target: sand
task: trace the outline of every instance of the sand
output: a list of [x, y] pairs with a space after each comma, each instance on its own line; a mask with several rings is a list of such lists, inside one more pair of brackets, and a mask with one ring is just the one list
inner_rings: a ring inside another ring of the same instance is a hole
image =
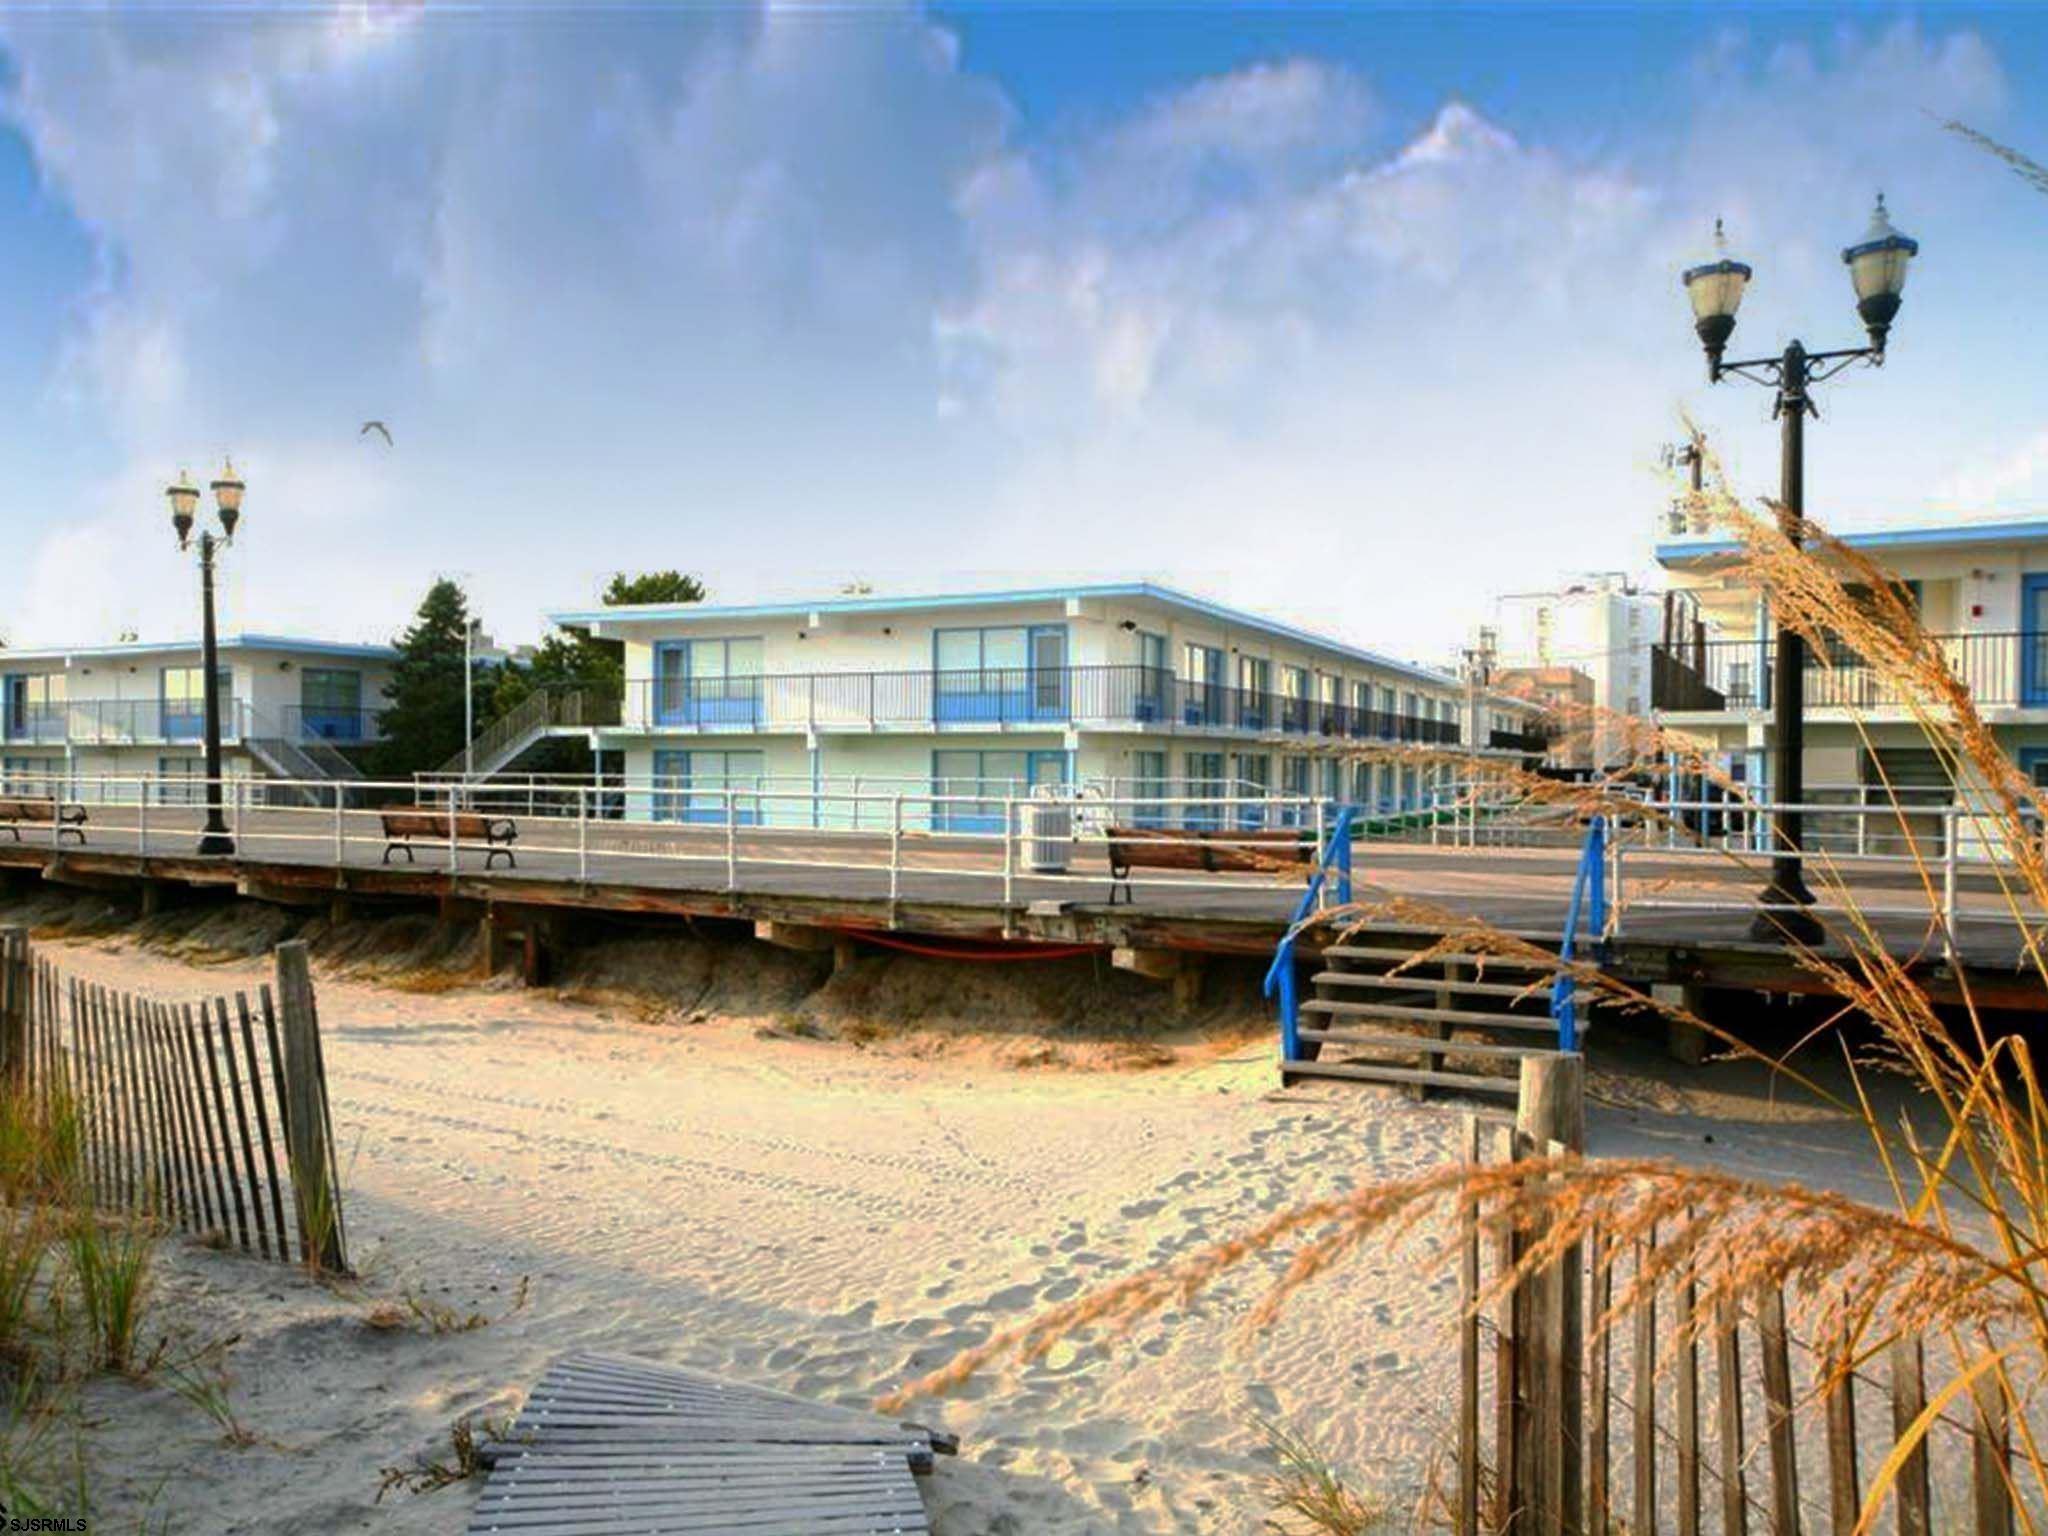
[[[1269, 1039], [1187, 1041], [1149, 1071], [1017, 1066], [1016, 1041], [908, 1034], [873, 1047], [790, 1036], [787, 1015], [656, 1011], [507, 986], [408, 991], [325, 974], [319, 988], [358, 1284], [330, 1289], [275, 1267], [168, 1242], [159, 1322], [186, 1341], [230, 1336], [234, 1403], [263, 1442], [240, 1449], [165, 1385], [101, 1381], [86, 1393], [97, 1512], [109, 1530], [459, 1532], [475, 1485], [376, 1499], [382, 1469], [441, 1448], [458, 1415], [511, 1412], [554, 1354], [581, 1347], [640, 1354], [857, 1406], [1050, 1301], [1242, 1229], [1288, 1203], [1437, 1165], [1456, 1154], [1464, 1110], [1340, 1086], [1276, 1092]], [[1316, 1441], [1361, 1484], [1408, 1499], [1446, 1433], [1454, 1387], [1453, 1278], [1422, 1237], [1400, 1252], [1370, 1252], [1295, 1300], [1280, 1323], [1251, 1338], [1242, 1324], [1275, 1269], [1255, 1264], [1194, 1304], [1111, 1342], [1087, 1342], [1035, 1368], [998, 1371], [914, 1414], [962, 1436], [964, 1454], [929, 1479], [926, 1497], [945, 1536], [1099, 1532], [1253, 1532], [1264, 1514], [1261, 1420], [1281, 1420]], [[1786, 1168], [1866, 1194], [1852, 1130], [1833, 1118], [1772, 1101], [1759, 1073], [1739, 1067], [1681, 1081], [1643, 1052], [1601, 1063], [1593, 1150], [1708, 1158], [1752, 1173]], [[115, 986], [193, 997], [262, 979], [260, 961], [198, 966], [104, 939], [51, 944], [65, 966]], [[459, 1335], [370, 1328], [370, 1312], [409, 1293], [495, 1320]]]

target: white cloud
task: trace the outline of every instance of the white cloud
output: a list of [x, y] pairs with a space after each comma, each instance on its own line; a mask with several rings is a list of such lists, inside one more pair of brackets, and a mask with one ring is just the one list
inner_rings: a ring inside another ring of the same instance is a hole
[[[652, 564], [699, 567], [725, 596], [863, 574], [912, 583], [1071, 570], [1152, 572], [1295, 612], [1392, 649], [1441, 655], [1496, 591], [1590, 564], [1630, 564], [1661, 498], [1638, 471], [1698, 374], [1675, 274], [1714, 212], [1726, 212], [1760, 268], [1745, 335], [1776, 335], [1791, 311], [1847, 315], [1831, 239], [1856, 229], [1881, 171], [1903, 220], [1971, 206], [1928, 165], [1929, 111], [1993, 119], [2007, 89], [1996, 58], [1968, 32], [1851, 35], [1824, 57], [1727, 40], [1674, 84], [1670, 111], [1624, 145], [1565, 152], [1473, 100], [1397, 125], [1367, 80], [1315, 59], [1282, 60], [1186, 85], [1094, 129], [1034, 138], [992, 84], [964, 73], [951, 35], [914, 12], [690, 9], [432, 19], [410, 6], [358, 6], [334, 15], [7, 17], [0, 31], [16, 80], [6, 109], [104, 256], [53, 389], [106, 428], [118, 461], [77, 471], [67, 534], [37, 557], [71, 585], [0, 577], [17, 634], [189, 629], [185, 574], [157, 544], [162, 476], [229, 447], [248, 463], [251, 537], [236, 558], [253, 624], [391, 629], [435, 569], [464, 570], [504, 632], [529, 630], [544, 604], [582, 601], [597, 571]], [[1768, 451], [1760, 410], [1722, 395], [1730, 454]], [[1911, 467], [1925, 486], [1986, 453], [1983, 443], [1936, 442]], [[1864, 444], [1905, 435], [1876, 415], [1816, 436]], [[395, 452], [356, 441], [367, 416], [392, 422]]]

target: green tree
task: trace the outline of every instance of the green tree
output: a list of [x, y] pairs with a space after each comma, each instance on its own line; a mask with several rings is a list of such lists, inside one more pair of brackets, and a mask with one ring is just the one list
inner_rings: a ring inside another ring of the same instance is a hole
[[445, 578], [435, 581], [420, 602], [413, 624], [393, 642], [398, 654], [385, 689], [384, 740], [376, 754], [375, 769], [380, 776], [402, 777], [420, 770], [438, 768], [463, 747], [465, 631], [470, 621], [467, 596], [457, 583]]
[[668, 603], [676, 604], [702, 602], [708, 593], [700, 580], [675, 570], [664, 570], [629, 576], [624, 573], [615, 574], [603, 593], [602, 601], [605, 606]]

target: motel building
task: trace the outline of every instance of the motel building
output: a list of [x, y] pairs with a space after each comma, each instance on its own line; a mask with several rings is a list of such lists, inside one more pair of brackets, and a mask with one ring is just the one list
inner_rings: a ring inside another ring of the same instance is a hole
[[[1846, 535], [1842, 542], [1893, 572], [2001, 743], [2036, 785], [2048, 786], [2048, 522], [2036, 520], [1928, 525]], [[1663, 543], [1655, 551], [1674, 588], [1695, 603], [1703, 624], [1695, 638], [1656, 648], [1652, 701], [1660, 724], [1699, 743], [1743, 782], [1768, 788], [1774, 633], [1765, 597], [1738, 574], [1738, 551], [1731, 541], [1696, 538]], [[1882, 783], [1896, 786], [1906, 804], [1970, 803], [1969, 784], [1958, 794], [1939, 758], [1894, 687], [1842, 644], [1822, 656], [1810, 649], [1805, 674], [1805, 784], [1811, 804], [1885, 804]], [[1809, 836], [1839, 850], [1851, 846], [1853, 818], [1809, 816]], [[1914, 833], [1938, 848], [1940, 818], [1929, 817]], [[1867, 835], [1884, 841], [1881, 817]]]
[[[0, 650], [0, 780], [7, 791], [58, 794], [70, 801], [132, 796], [142, 787], [156, 803], [196, 803], [203, 799], [203, 665], [198, 641]], [[231, 779], [318, 780], [359, 777], [350, 753], [379, 739], [382, 697], [396, 653], [391, 648], [256, 634], [224, 636], [218, 646], [223, 773]]]
[[1485, 733], [1477, 752], [1510, 761], [1541, 754], [1530, 703], [1502, 696], [1472, 696], [1462, 680], [1147, 583], [904, 598], [859, 597], [759, 606], [626, 606], [551, 614], [554, 624], [623, 643], [626, 684], [613, 724], [581, 725], [614, 792], [609, 809], [632, 820], [724, 821], [728, 791], [758, 791], [734, 802], [738, 822], [795, 825], [905, 827], [943, 831], [1000, 831], [1007, 799], [1052, 796], [1107, 799], [1104, 815], [1156, 824], [1285, 823], [1307, 816], [1304, 801], [1355, 802], [1388, 819], [1415, 816], [1459, 774], [1445, 756]]

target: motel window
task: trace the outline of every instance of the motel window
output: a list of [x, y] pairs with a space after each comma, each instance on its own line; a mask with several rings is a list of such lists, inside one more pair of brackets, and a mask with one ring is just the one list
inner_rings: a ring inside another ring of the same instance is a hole
[[49, 761], [32, 757], [11, 755], [0, 759], [0, 789], [16, 794], [49, 794]]
[[1305, 798], [1310, 794], [1310, 760], [1304, 756], [1290, 755], [1282, 759], [1281, 791], [1286, 795]]
[[360, 710], [362, 698], [362, 674], [355, 670], [307, 668], [301, 672], [301, 703], [308, 711], [354, 712]]
[[1342, 679], [1335, 674], [1323, 673], [1317, 677], [1317, 696], [1320, 703], [1329, 706], [1336, 706], [1341, 702], [1342, 688]]
[[1191, 827], [1216, 825], [1220, 819], [1219, 807], [1214, 803], [1225, 794], [1224, 771], [1224, 755], [1219, 752], [1189, 752], [1184, 755], [1184, 793], [1191, 802], [1184, 807], [1184, 823]]
[[1261, 695], [1269, 693], [1271, 689], [1271, 663], [1265, 659], [1252, 657], [1239, 657], [1239, 688], [1248, 694]]
[[1168, 641], [1164, 635], [1150, 632], [1140, 632], [1138, 636], [1140, 665], [1150, 672], [1164, 673], [1168, 667]]
[[[728, 815], [728, 791], [761, 789], [765, 775], [765, 754], [758, 750], [690, 750], [656, 750], [652, 764], [654, 780], [653, 815], [656, 820], [724, 823]], [[730, 813], [736, 824], [755, 824], [760, 818], [760, 802], [746, 797], [733, 797]]]
[[166, 805], [197, 805], [204, 802], [205, 762], [203, 757], [181, 756], [160, 756], [157, 760], [157, 802]]
[[1307, 699], [1308, 695], [1308, 672], [1306, 668], [1295, 666], [1286, 666], [1281, 669], [1281, 692], [1284, 697], [1291, 700]]
[[1139, 826], [1158, 826], [1164, 824], [1166, 808], [1162, 803], [1169, 793], [1167, 754], [1163, 751], [1142, 750], [1133, 754], [1135, 808], [1134, 819]]
[[1342, 764], [1334, 759], [1328, 759], [1321, 763], [1321, 787], [1320, 791], [1322, 798], [1333, 801], [1341, 800], [1343, 796], [1342, 783]]

